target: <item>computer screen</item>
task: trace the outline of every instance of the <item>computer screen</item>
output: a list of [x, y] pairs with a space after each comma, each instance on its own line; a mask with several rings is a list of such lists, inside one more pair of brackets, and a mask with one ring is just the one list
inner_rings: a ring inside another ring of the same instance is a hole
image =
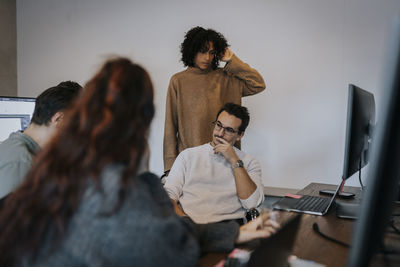
[[380, 248], [393, 211], [393, 205], [396, 198], [400, 176], [400, 63], [400, 19], [395, 24], [392, 36], [393, 40], [386, 58], [385, 66], [387, 69], [383, 72], [388, 76], [384, 78], [383, 93], [383, 101], [380, 106], [379, 120], [373, 142], [370, 157], [370, 164], [367, 179], [367, 185], [361, 203], [359, 219], [354, 225], [351, 247], [348, 260], [348, 266], [368, 266], [373, 256]]
[[[348, 198], [353, 197], [355, 194], [342, 191], [346, 180], [359, 170], [360, 174], [360, 184], [361, 182], [361, 170], [368, 162], [368, 152], [370, 148], [375, 120], [375, 102], [373, 94], [350, 83], [348, 91], [347, 119], [346, 128], [346, 133], [344, 159], [342, 181], [338, 197]], [[320, 191], [320, 194], [326, 194], [333, 195], [336, 191], [324, 189]]]
[[2, 142], [9, 137], [10, 133], [19, 130], [24, 130], [29, 124], [34, 110], [35, 104], [35, 98], [19, 97], [14, 97], [0, 96], [0, 142]]
[[375, 103], [373, 94], [350, 83], [348, 91], [348, 100], [347, 117], [346, 134], [343, 175], [342, 177], [344, 180], [350, 177], [368, 163], [368, 152], [372, 138], [372, 132], [375, 122]]

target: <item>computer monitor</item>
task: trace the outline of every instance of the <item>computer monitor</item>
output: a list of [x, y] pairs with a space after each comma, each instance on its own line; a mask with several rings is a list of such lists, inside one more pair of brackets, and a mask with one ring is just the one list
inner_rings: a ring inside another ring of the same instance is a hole
[[[361, 170], [368, 162], [368, 152], [371, 144], [373, 128], [375, 124], [375, 102], [373, 94], [350, 83], [348, 91], [348, 96], [347, 115], [345, 147], [342, 181], [338, 197], [350, 198], [355, 195], [352, 193], [343, 192], [343, 188], [346, 180], [359, 170], [361, 184]], [[320, 193], [333, 195], [335, 192], [332, 190], [321, 190]]]
[[359, 218], [354, 227], [351, 245], [347, 265], [352, 267], [363, 266], [368, 266], [373, 256], [381, 246], [393, 209], [394, 200], [396, 199], [400, 177], [400, 64], [400, 19], [395, 24], [395, 29], [392, 34], [393, 42], [385, 63], [387, 69], [384, 73], [388, 75], [385, 79], [383, 101], [380, 106], [379, 121], [374, 139], [370, 156], [370, 165], [367, 180], [368, 185], [363, 195], [360, 208]]
[[348, 103], [347, 114], [346, 135], [343, 171], [342, 179], [346, 180], [358, 171], [368, 163], [368, 152], [372, 138], [372, 130], [375, 124], [375, 102], [373, 94], [350, 83], [348, 91]]
[[10, 133], [20, 130], [24, 130], [29, 124], [34, 110], [35, 104], [35, 98], [22, 97], [18, 97], [0, 96], [0, 143], [9, 137]]

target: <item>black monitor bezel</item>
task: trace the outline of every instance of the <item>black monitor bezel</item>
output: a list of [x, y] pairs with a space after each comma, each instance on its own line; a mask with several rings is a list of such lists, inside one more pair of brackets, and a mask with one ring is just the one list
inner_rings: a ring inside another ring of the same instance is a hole
[[355, 173], [365, 166], [368, 162], [367, 154], [369, 149], [369, 143], [372, 138], [372, 129], [375, 124], [375, 102], [373, 94], [353, 84], [349, 84], [348, 95], [347, 120], [346, 125], [346, 136], [343, 169], [342, 179], [345, 180], [351, 177]]

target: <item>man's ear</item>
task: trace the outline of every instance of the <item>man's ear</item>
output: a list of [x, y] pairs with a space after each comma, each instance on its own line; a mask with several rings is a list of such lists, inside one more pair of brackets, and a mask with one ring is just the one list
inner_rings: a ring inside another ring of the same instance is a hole
[[50, 121], [51, 121], [51, 124], [55, 124], [53, 125], [58, 126], [61, 122], [63, 120], [64, 114], [63, 112], [59, 111], [55, 113], [52, 117]]
[[241, 139], [244, 135], [244, 130], [237, 138], [236, 140], [237, 142], [241, 140]]

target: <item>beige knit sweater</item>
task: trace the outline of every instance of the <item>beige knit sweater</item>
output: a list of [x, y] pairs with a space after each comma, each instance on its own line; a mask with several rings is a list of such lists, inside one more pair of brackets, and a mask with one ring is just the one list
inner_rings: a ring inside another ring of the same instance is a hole
[[229, 102], [241, 104], [241, 97], [259, 93], [265, 89], [265, 83], [261, 75], [247, 64], [241, 61], [237, 56], [233, 55], [232, 59], [226, 64], [224, 68], [218, 68], [214, 70], [203, 71], [198, 68], [190, 67], [183, 71], [175, 74], [171, 77], [167, 95], [163, 150], [164, 164], [164, 171], [169, 170], [178, 154], [183, 150], [190, 147], [201, 145], [210, 141], [212, 137], [212, 129], [211, 124], [216, 118], [217, 113], [224, 104]]

